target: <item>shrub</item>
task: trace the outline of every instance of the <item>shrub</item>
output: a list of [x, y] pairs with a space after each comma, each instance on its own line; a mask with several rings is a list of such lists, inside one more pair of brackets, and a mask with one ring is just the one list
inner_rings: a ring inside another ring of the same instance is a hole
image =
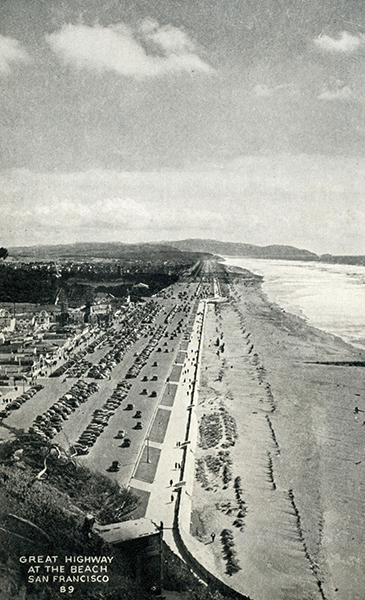
[[234, 557], [227, 561], [226, 569], [226, 573], [230, 576], [231, 576], [241, 570], [241, 568], [238, 563], [237, 559]]
[[240, 528], [244, 525], [244, 522], [242, 518], [236, 518], [234, 522], [233, 523], [234, 526]]
[[240, 570], [236, 556], [236, 552], [234, 548], [234, 537], [233, 532], [229, 529], [223, 529], [220, 535], [223, 548], [223, 555], [226, 562], [226, 573], [230, 576]]
[[207, 415], [203, 415], [199, 426], [199, 430], [201, 443], [201, 447], [205, 449], [211, 448], [218, 445], [221, 440], [223, 436], [223, 429], [219, 413], [212, 413]]
[[235, 494], [237, 502], [242, 502], [241, 499], [242, 490], [241, 487], [241, 477], [237, 476], [234, 481], [234, 484]]
[[225, 463], [223, 469], [223, 482], [226, 487], [227, 487], [232, 478], [231, 468], [229, 464], [227, 463]]

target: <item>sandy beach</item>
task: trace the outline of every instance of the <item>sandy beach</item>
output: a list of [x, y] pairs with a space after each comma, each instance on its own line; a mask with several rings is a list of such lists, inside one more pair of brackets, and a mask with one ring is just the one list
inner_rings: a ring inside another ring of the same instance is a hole
[[[365, 367], [349, 365], [364, 360], [364, 353], [333, 336], [311, 327], [302, 318], [289, 314], [267, 300], [257, 280], [237, 279], [232, 282], [227, 302], [209, 303], [207, 311], [197, 412], [200, 425], [200, 443], [197, 449], [192, 522], [192, 532], [214, 557], [216, 570], [231, 586], [255, 600], [306, 600], [315, 599], [362, 600], [364, 596], [364, 547], [365, 525], [363, 521], [365, 472], [364, 442], [365, 436]], [[227, 528], [233, 533], [234, 567], [230, 575], [229, 559], [224, 554], [220, 532]]]

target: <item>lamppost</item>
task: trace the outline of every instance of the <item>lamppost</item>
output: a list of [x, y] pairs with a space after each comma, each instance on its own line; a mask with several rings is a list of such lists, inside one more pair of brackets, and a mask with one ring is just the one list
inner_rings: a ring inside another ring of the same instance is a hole
[[149, 436], [147, 436], [146, 441], [147, 454], [147, 458], [146, 462], [148, 463], [152, 462], [150, 460], [150, 453], [149, 448], [150, 450], [149, 441]]

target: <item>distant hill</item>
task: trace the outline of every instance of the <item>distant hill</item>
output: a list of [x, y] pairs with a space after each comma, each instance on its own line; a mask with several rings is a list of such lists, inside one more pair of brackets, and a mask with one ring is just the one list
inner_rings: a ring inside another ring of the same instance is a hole
[[181, 257], [183, 253], [192, 253], [189, 249], [185, 250], [170, 246], [167, 244], [125, 244], [116, 242], [106, 243], [90, 242], [92, 243], [81, 243], [58, 245], [46, 245], [18, 247], [13, 247], [9, 249], [9, 256], [20, 259], [24, 258], [36, 260], [79, 259], [83, 259], [102, 258], [106, 259], [131, 258], [147, 258], [152, 255], [157, 259], [159, 254], [163, 258], [168, 258]]
[[103, 243], [96, 242], [54, 245], [48, 245], [13, 247], [9, 249], [9, 257], [32, 260], [83, 259], [90, 259], [147, 258], [152, 255], [156, 260], [159, 254], [163, 258], [180, 256], [187, 253], [200, 254], [210, 254], [272, 259], [303, 260], [318, 260], [318, 256], [311, 252], [291, 246], [273, 245], [261, 247], [250, 244], [230, 242], [224, 242], [208, 239], [188, 239], [179, 241], [156, 243], [149, 243], [127, 244], [117, 242]]
[[319, 257], [314, 253], [304, 249], [299, 249], [293, 246], [275, 245], [263, 246], [263, 247], [250, 244], [230, 242], [224, 242], [208, 239], [189, 239], [173, 242], [165, 242], [168, 246], [176, 248], [183, 251], [199, 252], [241, 257], [273, 259], [302, 260], [318, 260]]
[[365, 255], [334, 255], [326, 254], [319, 257], [321, 262], [337, 264], [358, 265], [365, 266]]
[[365, 256], [341, 256], [326, 254], [320, 256], [305, 249], [301, 249], [288, 245], [276, 245], [260, 246], [236, 242], [225, 242], [209, 239], [186, 239], [185, 240], [148, 243], [126, 244], [118, 242], [101, 243], [97, 242], [81, 243], [58, 245], [47, 245], [16, 247], [9, 248], [9, 256], [21, 260], [56, 260], [60, 259], [69, 260], [112, 259], [158, 259], [165, 260], [182, 258], [184, 254], [195, 255], [197, 260], [202, 255], [221, 255], [252, 258], [315, 261], [326, 263], [365, 265]]

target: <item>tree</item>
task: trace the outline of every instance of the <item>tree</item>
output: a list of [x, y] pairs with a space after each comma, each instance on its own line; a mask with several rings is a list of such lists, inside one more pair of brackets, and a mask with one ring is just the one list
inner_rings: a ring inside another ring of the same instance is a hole
[[6, 259], [8, 255], [8, 250], [4, 247], [0, 247], [0, 259]]

